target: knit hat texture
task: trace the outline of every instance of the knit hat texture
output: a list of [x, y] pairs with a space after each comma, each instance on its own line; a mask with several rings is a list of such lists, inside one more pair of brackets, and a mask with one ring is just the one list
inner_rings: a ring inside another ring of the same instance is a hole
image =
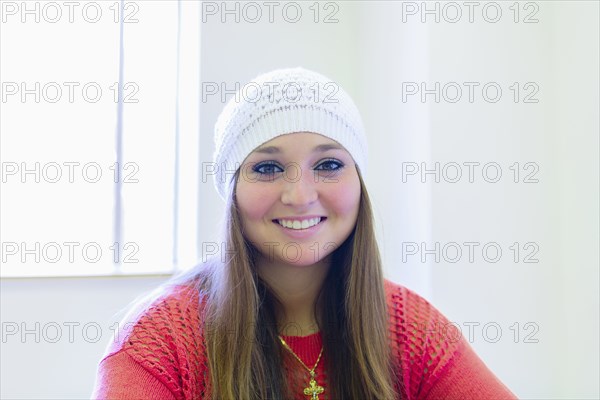
[[233, 187], [232, 180], [236, 171], [251, 152], [259, 146], [280, 135], [302, 132], [317, 133], [336, 141], [348, 151], [364, 176], [367, 168], [367, 142], [361, 117], [354, 103], [348, 94], [335, 82], [318, 73], [298, 67], [277, 70], [260, 75], [243, 86], [228, 102], [219, 116], [215, 125], [215, 151], [213, 155], [215, 166], [215, 185], [219, 194], [224, 200], [228, 198]]

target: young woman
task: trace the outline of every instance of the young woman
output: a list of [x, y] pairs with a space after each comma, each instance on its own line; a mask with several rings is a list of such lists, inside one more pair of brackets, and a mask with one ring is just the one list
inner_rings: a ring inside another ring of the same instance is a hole
[[215, 126], [215, 184], [227, 204], [219, 254], [168, 283], [131, 317], [129, 327], [109, 348], [99, 366], [94, 398], [107, 399], [448, 399], [494, 399], [515, 398], [476, 355], [463, 337], [457, 337], [448, 320], [423, 298], [404, 287], [384, 279], [374, 232], [371, 206], [362, 175], [367, 167], [367, 146], [361, 119], [351, 99], [338, 85], [319, 74], [297, 67], [263, 74], [245, 86], [225, 107]]

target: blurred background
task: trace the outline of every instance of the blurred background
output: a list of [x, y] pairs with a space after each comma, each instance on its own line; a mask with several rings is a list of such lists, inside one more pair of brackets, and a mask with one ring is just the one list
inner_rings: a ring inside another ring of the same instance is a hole
[[594, 1], [436, 2], [371, 1], [259, 2], [135, 1], [103, 2], [0, 1], [1, 159], [1, 345], [0, 399], [85, 399], [91, 395], [98, 361], [120, 326], [117, 312], [144, 293], [214, 251], [223, 204], [212, 184], [213, 125], [220, 110], [241, 86], [259, 74], [276, 68], [300, 66], [320, 72], [343, 86], [354, 99], [363, 117], [369, 141], [369, 171], [365, 180], [374, 205], [378, 238], [387, 277], [421, 294], [445, 314], [485, 362], [520, 399], [598, 399], [599, 395], [599, 3]]

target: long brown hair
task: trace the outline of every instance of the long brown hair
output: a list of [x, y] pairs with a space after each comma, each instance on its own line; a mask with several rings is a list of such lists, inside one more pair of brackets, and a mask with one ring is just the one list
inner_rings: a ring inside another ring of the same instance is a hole
[[[201, 309], [210, 377], [209, 384], [213, 399], [239, 399], [243, 400], [292, 398], [281, 369], [283, 351], [278, 339], [276, 312], [281, 305], [274, 293], [256, 272], [254, 261], [257, 249], [243, 237], [241, 222], [233, 189], [232, 197], [227, 200], [223, 225], [221, 254], [200, 265], [194, 270], [173, 280], [180, 282], [194, 280], [207, 306]], [[328, 399], [371, 399], [387, 400], [400, 398], [396, 385], [401, 374], [396, 369], [399, 364], [393, 362], [388, 339], [388, 319], [381, 261], [375, 237], [371, 204], [360, 171], [357, 166], [361, 189], [361, 197], [356, 225], [352, 233], [334, 252], [331, 259], [332, 263], [316, 302], [320, 310], [315, 313], [323, 341], [324, 351], [327, 355]], [[239, 169], [234, 178], [235, 183], [239, 176]]]

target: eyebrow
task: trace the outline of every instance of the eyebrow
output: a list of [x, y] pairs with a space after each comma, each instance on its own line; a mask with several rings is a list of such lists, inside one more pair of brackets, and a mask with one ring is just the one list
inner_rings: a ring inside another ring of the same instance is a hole
[[[340, 145], [331, 143], [332, 144], [322, 144], [317, 146], [313, 148], [312, 152], [323, 152], [334, 149], [339, 150], [344, 149]], [[282, 152], [280, 148], [275, 146], [265, 146], [267, 147], [262, 147], [255, 150], [256, 153], [260, 153], [273, 154]]]

